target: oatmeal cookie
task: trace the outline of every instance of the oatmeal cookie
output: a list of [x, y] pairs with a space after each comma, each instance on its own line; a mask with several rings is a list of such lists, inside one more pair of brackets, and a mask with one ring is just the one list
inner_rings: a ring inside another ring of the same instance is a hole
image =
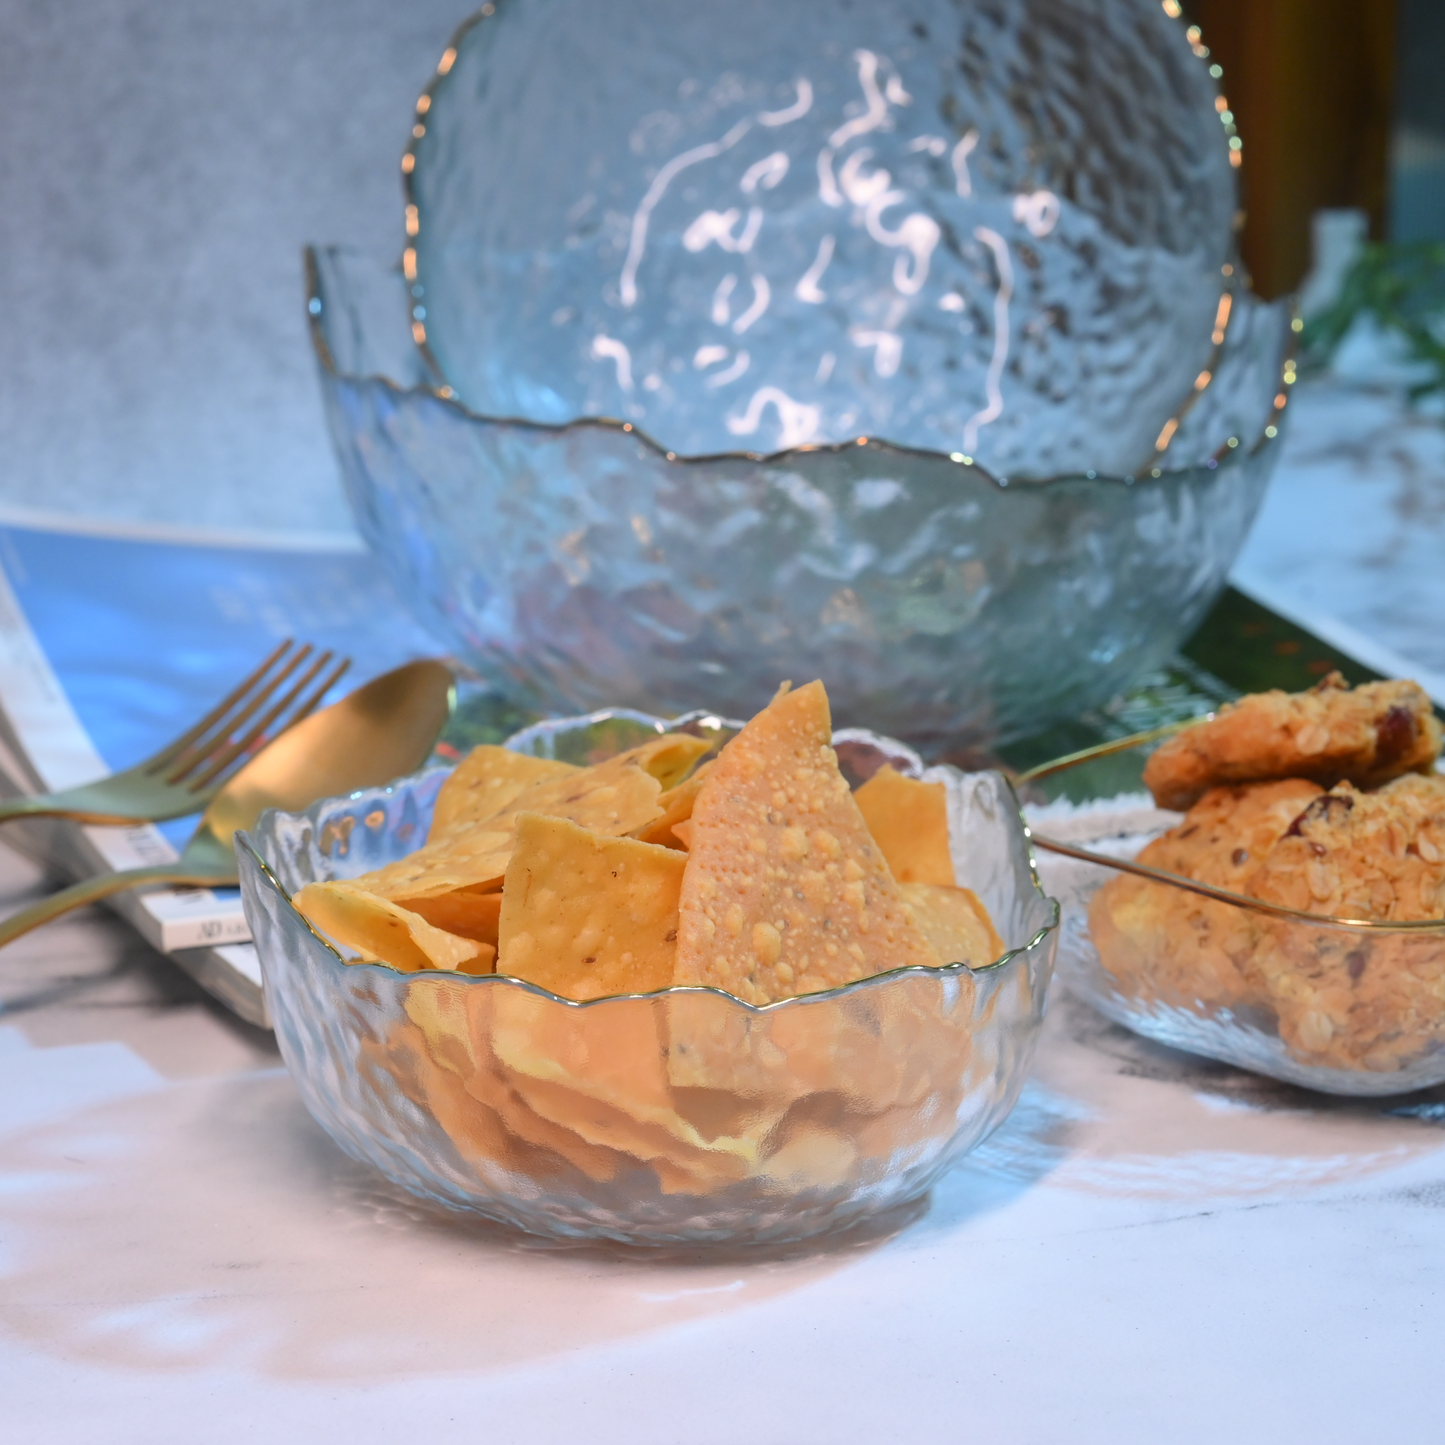
[[[1262, 1008], [1266, 1004], [1252, 962], [1259, 931], [1259, 916], [1239, 907], [1214, 901], [1181, 889], [1120, 873], [1096, 893], [1089, 911], [1090, 932], [1103, 965], [1124, 993], [1184, 1007]], [[1142, 850], [1137, 861], [1238, 892], [1261, 859], [1322, 790], [1306, 780], [1287, 780], [1273, 783], [1212, 789], [1192, 808], [1180, 824]]]
[[1409, 772], [1430, 773], [1441, 746], [1441, 727], [1422, 688], [1410, 681], [1381, 681], [1350, 689], [1339, 673], [1332, 673], [1307, 692], [1291, 695], [1278, 690], [1247, 696], [1220, 709], [1214, 719], [1197, 723], [1164, 742], [1148, 760], [1143, 779], [1161, 808], [1189, 809], [1211, 786], [1304, 777], [1327, 788], [1344, 781], [1372, 788]]
[[[1304, 1061], [1345, 1068], [1392, 1070], [1445, 1042], [1445, 939], [1397, 934], [1372, 935], [1269, 918], [1263, 924], [1253, 967], [1278, 1016], [1280, 1036]], [[1344, 784], [1315, 798], [1262, 858], [1243, 886], [1253, 897], [1305, 911], [1374, 920], [1406, 921], [1445, 917], [1445, 778], [1406, 776], [1371, 794]]]

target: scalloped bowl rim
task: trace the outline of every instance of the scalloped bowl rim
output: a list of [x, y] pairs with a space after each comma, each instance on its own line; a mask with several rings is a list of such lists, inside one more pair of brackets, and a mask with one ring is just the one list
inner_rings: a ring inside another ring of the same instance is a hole
[[[828, 1000], [905, 976], [986, 976], [1003, 970], [1038, 947], [1048, 935], [1061, 929], [1061, 907], [1058, 900], [1047, 896], [1040, 882], [1032, 850], [1028, 848], [1029, 876], [1037, 897], [1050, 907], [1050, 918], [1024, 942], [1009, 949], [988, 964], [974, 966], [960, 962], [937, 966], [909, 965], [869, 975], [832, 988], [755, 1005], [715, 986], [675, 985], [645, 993], [614, 994], [581, 1001], [562, 996], [524, 979], [504, 974], [469, 975], [442, 969], [399, 970], [385, 964], [349, 961], [299, 910], [246, 829], [236, 831], [236, 846], [245, 848], [294, 916], [343, 968], [375, 970], [389, 979], [400, 976], [444, 978], [464, 986], [512, 986], [577, 1010], [646, 998], [680, 995], [715, 995], [751, 1014], [767, 1014], [786, 1007]], [[701, 709], [669, 719], [620, 706], [562, 718], [543, 719], [507, 737], [502, 747], [549, 723], [597, 724], [620, 717], [650, 725], [661, 735], [688, 722], [710, 718], [723, 727], [741, 728], [743, 724]], [[314, 826], [321, 811], [359, 797], [395, 793], [454, 770], [454, 764], [423, 768], [381, 786], [321, 799], [296, 813], [274, 808], [264, 810], [253, 827], [259, 828], [273, 818], [309, 822]], [[1014, 809], [1026, 848], [1032, 835], [1014, 797]], [[834, 740], [863, 729], [837, 729]], [[884, 739], [910, 755], [913, 750], [891, 739]]]
[[[385, 964], [346, 960], [328, 940], [299, 912], [268, 864], [243, 831], [237, 836], [295, 915], [341, 966], [349, 970], [372, 970], [385, 977], [443, 978], [464, 986], [513, 986], [533, 995], [577, 1009], [666, 996], [711, 995], [724, 999], [751, 1014], [768, 1014], [789, 1006], [828, 1000], [907, 975], [931, 976], [986, 975], [1003, 969], [1020, 956], [1031, 951], [1060, 926], [1061, 915], [1058, 900], [1043, 896], [1053, 911], [1050, 920], [1022, 944], [1010, 949], [991, 963], [975, 967], [961, 962], [936, 967], [909, 965], [864, 977], [830, 989], [790, 996], [761, 1005], [753, 1004], [717, 987], [697, 985], [675, 985], [645, 993], [614, 994], [583, 1000], [564, 997], [526, 980], [507, 974], [470, 975], [444, 969], [399, 970]], [[338, 798], [321, 801], [325, 803], [342, 801]], [[294, 818], [305, 814], [285, 814]]]
[[[605, 416], [582, 416], [561, 423], [479, 412], [462, 402], [449, 386], [403, 385], [382, 372], [351, 373], [340, 371], [323, 330], [324, 301], [317, 258], [318, 249], [340, 249], [308, 243], [303, 249], [309, 334], [320, 366], [332, 379], [383, 386], [399, 397], [424, 397], [453, 410], [470, 423], [561, 435], [574, 431], [601, 430], [625, 433], [638, 441], [665, 465], [690, 468], [730, 462], [777, 466], [806, 455], [843, 453], [860, 447], [897, 456], [913, 456], [962, 467], [1000, 489], [1049, 487], [1072, 482], [1104, 483], [1130, 487], [1162, 483], [1235, 458], [1255, 457], [1279, 441], [1280, 421], [1286, 412], [1297, 374], [1295, 362], [1299, 334], [1292, 321], [1288, 343], [1281, 361], [1274, 402], [1257, 437], [1250, 444], [1225, 442], [1203, 461], [1176, 468], [1150, 468], [1141, 474], [1065, 472], [1042, 478], [1009, 478], [1000, 476], [972, 458], [865, 435], [842, 441], [803, 444], [767, 454], [742, 450], [687, 454], [669, 450], [636, 424]], [[1171, 419], [1177, 421], [1201, 394], [1193, 390]]]

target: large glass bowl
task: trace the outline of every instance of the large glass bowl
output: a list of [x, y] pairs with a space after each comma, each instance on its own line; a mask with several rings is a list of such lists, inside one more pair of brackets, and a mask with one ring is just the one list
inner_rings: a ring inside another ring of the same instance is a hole
[[[955, 865], [987, 905], [1009, 951], [987, 968], [903, 969], [824, 993], [756, 1007], [713, 989], [687, 987], [576, 1004], [510, 977], [398, 972], [376, 964], [346, 963], [294, 910], [288, 896], [312, 879], [354, 876], [405, 854], [424, 839], [442, 770], [316, 805], [303, 814], [268, 813], [237, 845], [243, 899], [264, 974], [267, 1005], [283, 1055], [309, 1111], [343, 1149], [422, 1198], [550, 1237], [611, 1239], [642, 1245], [777, 1242], [844, 1228], [923, 1196], [936, 1178], [1007, 1116], [1024, 1081], [1041, 1023], [1057, 939], [1057, 906], [1038, 888], [1014, 795], [1000, 776], [934, 770], [948, 790]], [[718, 732], [719, 720], [693, 715], [670, 725], [631, 713], [539, 725], [513, 741], [529, 751], [591, 758], [672, 726]], [[918, 757], [879, 738], [838, 735], [840, 757], [864, 774], [883, 760], [916, 772]]]
[[[1410, 923], [1348, 921], [1299, 913], [1207, 887], [1128, 875], [1120, 869], [1178, 818], [1149, 808], [1132, 814], [1101, 804], [1092, 834], [1085, 813], [1064, 845], [1093, 859], [1042, 850], [1040, 872], [1063, 908], [1058, 972], [1067, 986], [1112, 1020], [1150, 1039], [1310, 1089], [1339, 1095], [1384, 1096], [1445, 1084], [1445, 920]], [[1099, 891], [1109, 884], [1129, 891], [1106, 910], [1096, 911]], [[1039, 823], [1039, 835], [1051, 833], [1049, 823]]]
[[1208, 359], [1236, 212], [1237, 139], [1199, 37], [1157, 0], [813, 0], [801, 5], [765, 0], [497, 0], [460, 30], [420, 103], [404, 166], [414, 323], [443, 383], [475, 412], [557, 423], [600, 414], [634, 422], [667, 449], [687, 456], [874, 438], [945, 454], [958, 450], [1010, 480], [1088, 469], [1124, 474], [1136, 469]]
[[928, 749], [1023, 736], [1109, 699], [1169, 657], [1211, 605], [1252, 522], [1274, 460], [1292, 366], [1288, 310], [1234, 294], [1218, 314], [1219, 353], [1159, 435], [1153, 463], [1130, 476], [1064, 475], [1047, 482], [1006, 484], [966, 458], [873, 442], [686, 460], [669, 454], [630, 423], [587, 420], [550, 426], [475, 413], [434, 390], [411, 338], [406, 278], [345, 250], [308, 252], [309, 305], [330, 431], [359, 530], [422, 619], [514, 701], [545, 714], [623, 704], [668, 716], [700, 704], [725, 715], [752, 715], [785, 678], [826, 678], [840, 724], [867, 724]]

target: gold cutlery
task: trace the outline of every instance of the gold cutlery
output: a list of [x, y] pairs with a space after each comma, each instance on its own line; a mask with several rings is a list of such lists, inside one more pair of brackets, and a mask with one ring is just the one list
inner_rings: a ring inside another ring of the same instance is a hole
[[[293, 651], [289, 638], [196, 724], [136, 766], [80, 787], [0, 802], [0, 822], [18, 818], [61, 817], [88, 824], [113, 825], [162, 821], [201, 811], [245, 760], [246, 755], [309, 715], [350, 664], [349, 659], [335, 660], [330, 650], [314, 656], [310, 644]], [[291, 685], [277, 698], [276, 693], [289, 681]]]
[[378, 677], [330, 707], [307, 718], [280, 734], [230, 778], [214, 797], [178, 860], [170, 863], [106, 874], [77, 883], [0, 922], [0, 946], [71, 910], [124, 890], [147, 885], [234, 886], [238, 883], [233, 844], [234, 832], [251, 826], [267, 807], [297, 811], [320, 799], [391, 781], [424, 763], [450, 712], [453, 681], [450, 671], [437, 661], [418, 661]]

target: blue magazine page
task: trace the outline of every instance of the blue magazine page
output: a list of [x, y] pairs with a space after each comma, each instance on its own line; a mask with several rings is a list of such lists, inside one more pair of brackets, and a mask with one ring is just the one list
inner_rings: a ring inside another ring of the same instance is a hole
[[[408, 659], [441, 654], [440, 644], [414, 621], [373, 558], [362, 550], [329, 550], [173, 542], [0, 525], [0, 564], [37, 640], [96, 749], [113, 771], [145, 757], [207, 710], [288, 636], [354, 659], [326, 702]], [[159, 826], [178, 849], [194, 830], [194, 818]]]

